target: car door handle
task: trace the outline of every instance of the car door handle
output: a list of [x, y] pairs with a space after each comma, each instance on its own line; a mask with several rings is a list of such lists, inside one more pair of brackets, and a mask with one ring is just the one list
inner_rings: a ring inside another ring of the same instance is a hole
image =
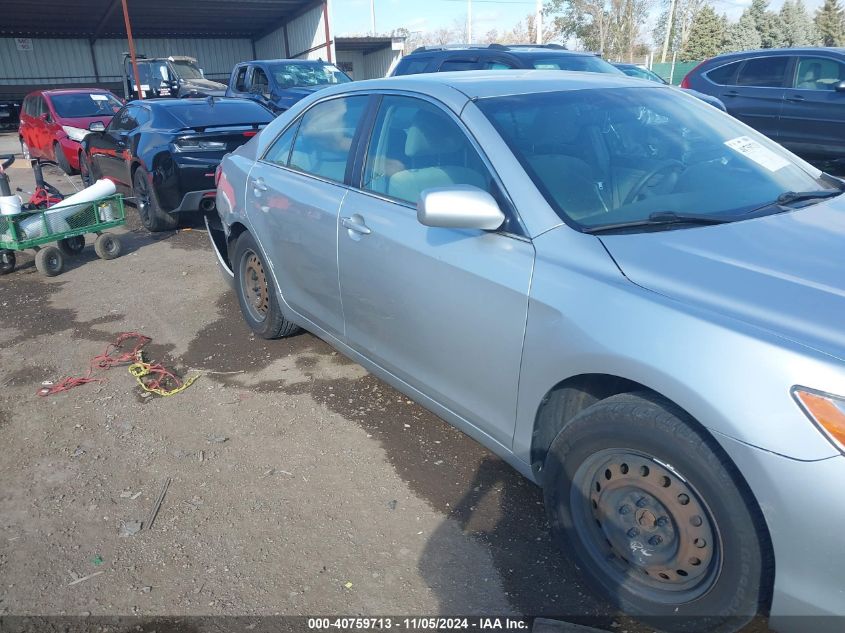
[[355, 216], [341, 218], [341, 225], [350, 231], [363, 235], [367, 235], [371, 234], [371, 230], [366, 225], [361, 217], [356, 214]]
[[[264, 192], [268, 190], [268, 187], [265, 182], [263, 178], [259, 177], [257, 178], [251, 179], [253, 187], [256, 192]], [[258, 195], [258, 193], [255, 194]]]
[[805, 101], [805, 97], [804, 97], [800, 95], [791, 95], [786, 97], [786, 100], [792, 102], [801, 102]]
[[733, 97], [740, 96], [738, 92], [736, 91], [729, 91], [725, 93], [724, 92], [724, 96], [729, 97]]

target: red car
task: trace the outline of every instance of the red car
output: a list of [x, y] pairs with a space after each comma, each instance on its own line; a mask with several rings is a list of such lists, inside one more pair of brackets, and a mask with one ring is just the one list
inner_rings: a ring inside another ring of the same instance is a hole
[[35, 91], [25, 97], [20, 114], [19, 137], [24, 158], [39, 158], [55, 162], [68, 174], [78, 173], [79, 167], [80, 143], [87, 133], [92, 122], [100, 122], [106, 127], [123, 104], [116, 96], [107, 90], [82, 88]]

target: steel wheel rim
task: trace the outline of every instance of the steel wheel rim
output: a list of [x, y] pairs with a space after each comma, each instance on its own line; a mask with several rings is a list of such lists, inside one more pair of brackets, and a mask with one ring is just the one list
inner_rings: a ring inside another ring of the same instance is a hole
[[248, 250], [244, 255], [242, 269], [242, 289], [244, 301], [251, 316], [255, 321], [260, 322], [266, 318], [270, 307], [269, 288], [263, 264], [257, 254]]
[[576, 470], [570, 497], [573, 525], [594, 564], [616, 584], [647, 600], [665, 604], [683, 604], [700, 598], [712, 589], [721, 571], [721, 538], [711, 512], [693, 486], [671, 468], [649, 455], [627, 449], [609, 449], [592, 455]]

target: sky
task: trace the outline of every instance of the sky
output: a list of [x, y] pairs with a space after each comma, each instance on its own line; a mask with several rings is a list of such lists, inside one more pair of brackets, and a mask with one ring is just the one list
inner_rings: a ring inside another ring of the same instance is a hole
[[[465, 22], [467, 14], [467, 0], [375, 0], [376, 31], [381, 34], [388, 34], [394, 29], [403, 27], [411, 31], [429, 31], [444, 27], [451, 27], [457, 21]], [[508, 30], [528, 15], [535, 12], [536, 0], [472, 0], [473, 34], [479, 37], [493, 29]], [[339, 35], [364, 35], [370, 30], [370, 0], [332, 0], [333, 22]], [[730, 19], [736, 20], [746, 6], [750, 5], [751, 0], [710, 0], [718, 13], [726, 13]], [[822, 4], [823, 0], [803, 0], [812, 13]], [[770, 9], [778, 11], [784, 0], [770, 0]], [[651, 10], [650, 22], [656, 19], [657, 10]], [[644, 32], [649, 33], [652, 27], [647, 26]]]

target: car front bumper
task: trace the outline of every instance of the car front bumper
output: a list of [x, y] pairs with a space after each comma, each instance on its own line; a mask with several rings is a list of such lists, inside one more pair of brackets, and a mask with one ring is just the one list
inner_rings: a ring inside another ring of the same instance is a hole
[[842, 484], [845, 480], [845, 457], [838, 456], [816, 461], [799, 461], [753, 447], [723, 436], [717, 436], [720, 442], [740, 469], [760, 505], [770, 532], [775, 560], [775, 576], [769, 626], [782, 633], [807, 632], [822, 633], [845, 630], [845, 504], [842, 500]]

